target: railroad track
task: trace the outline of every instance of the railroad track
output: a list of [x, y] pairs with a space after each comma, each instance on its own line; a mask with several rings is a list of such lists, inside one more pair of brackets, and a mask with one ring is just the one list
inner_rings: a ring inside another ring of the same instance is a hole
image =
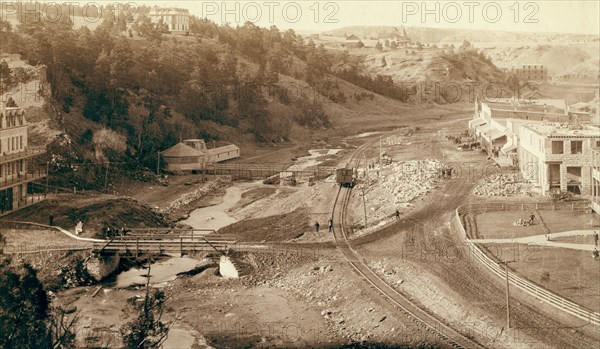
[[[411, 301], [396, 290], [370, 268], [358, 252], [353, 249], [349, 242], [345, 225], [346, 210], [351, 196], [351, 188], [346, 189], [339, 187], [334, 204], [332, 216], [335, 222], [333, 232], [337, 247], [341, 250], [345, 258], [359, 278], [365, 282], [388, 302], [405, 318], [428, 331], [444, 342], [454, 348], [486, 348], [472, 339], [468, 338], [453, 328], [438, 319]], [[353, 167], [372, 143], [361, 145], [352, 156], [349, 162]]]

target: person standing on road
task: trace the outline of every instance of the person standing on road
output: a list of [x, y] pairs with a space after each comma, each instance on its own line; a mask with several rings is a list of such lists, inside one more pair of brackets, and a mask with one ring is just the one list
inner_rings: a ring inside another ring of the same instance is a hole
[[598, 246], [599, 239], [599, 235], [598, 232], [595, 232], [594, 237], [594, 245], [597, 246]]
[[328, 222], [328, 227], [330, 234], [333, 230], [333, 222], [331, 217]]
[[53, 220], [54, 218], [52, 214], [50, 215], [49, 216], [49, 224], [47, 225], [52, 226], [53, 226]]
[[314, 224], [317, 234], [319, 231], [320, 225], [317, 221], [315, 224], [315, 226]]
[[400, 211], [397, 209], [396, 208], [395, 214], [396, 220], [399, 220], [400, 218]]
[[529, 222], [527, 222], [531, 225], [533, 225], [535, 217], [534, 213], [532, 212], [529, 217]]

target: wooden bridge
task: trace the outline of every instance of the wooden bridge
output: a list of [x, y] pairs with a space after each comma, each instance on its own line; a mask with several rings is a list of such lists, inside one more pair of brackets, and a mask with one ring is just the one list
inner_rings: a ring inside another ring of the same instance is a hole
[[142, 253], [153, 253], [162, 254], [169, 253], [182, 255], [186, 253], [201, 251], [216, 251], [222, 254], [237, 244], [237, 236], [220, 234], [213, 230], [200, 229], [136, 228], [134, 229], [124, 228], [128, 233], [124, 235], [119, 235], [112, 237], [108, 242], [94, 242], [92, 250], [96, 253], [101, 254], [127, 254], [138, 255]]
[[215, 175], [229, 175], [237, 179], [264, 179], [279, 174], [294, 174], [297, 178], [304, 177], [315, 177], [317, 180], [325, 178], [336, 172], [336, 168], [331, 166], [322, 166], [318, 165], [301, 168], [303, 167], [297, 165], [293, 163], [223, 163], [207, 164], [204, 169], [198, 171]]

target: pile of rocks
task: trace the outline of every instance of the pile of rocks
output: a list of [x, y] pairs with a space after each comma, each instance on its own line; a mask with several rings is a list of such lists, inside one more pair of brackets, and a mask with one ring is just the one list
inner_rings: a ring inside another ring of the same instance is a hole
[[[397, 208], [406, 208], [411, 207], [414, 200], [427, 194], [435, 188], [439, 178], [439, 174], [443, 166], [440, 162], [433, 160], [417, 160], [401, 163], [395, 163], [388, 167], [384, 167], [382, 171], [382, 177], [377, 186], [367, 195], [367, 199], [370, 204], [371, 218], [375, 221], [390, 217]], [[376, 171], [369, 171], [370, 178], [377, 178]]]
[[535, 193], [533, 185], [519, 180], [516, 175], [505, 175], [497, 174], [489, 177], [485, 180], [485, 182], [477, 186], [474, 190], [475, 195], [484, 196], [510, 196], [523, 194], [532, 196]]
[[168, 207], [159, 210], [159, 212], [164, 213], [170, 213], [181, 208], [182, 207], [189, 204], [194, 201], [218, 189], [231, 183], [231, 177], [227, 176], [218, 177], [215, 181], [211, 182], [207, 185], [202, 186], [195, 190], [182, 195], [176, 200], [170, 203]]

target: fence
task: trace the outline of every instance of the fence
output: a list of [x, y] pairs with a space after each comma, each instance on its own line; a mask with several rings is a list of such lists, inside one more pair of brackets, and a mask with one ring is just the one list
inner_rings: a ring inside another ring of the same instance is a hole
[[[469, 241], [469, 237], [461, 221], [461, 216], [470, 213], [480, 214], [479, 213], [510, 210], [518, 210], [549, 209], [553, 210], [562, 209], [569, 209], [575, 211], [584, 211], [589, 209], [589, 203], [585, 202], [585, 206], [574, 202], [557, 204], [547, 203], [521, 204], [474, 204], [462, 206], [456, 209], [453, 224], [465, 240], [472, 256], [485, 267], [494, 274], [503, 279], [506, 277], [504, 268], [491, 258], [475, 243]], [[508, 277], [510, 284], [527, 293], [539, 300], [547, 303], [565, 312], [596, 325], [600, 325], [600, 313], [587, 309], [511, 272], [509, 272]]]

